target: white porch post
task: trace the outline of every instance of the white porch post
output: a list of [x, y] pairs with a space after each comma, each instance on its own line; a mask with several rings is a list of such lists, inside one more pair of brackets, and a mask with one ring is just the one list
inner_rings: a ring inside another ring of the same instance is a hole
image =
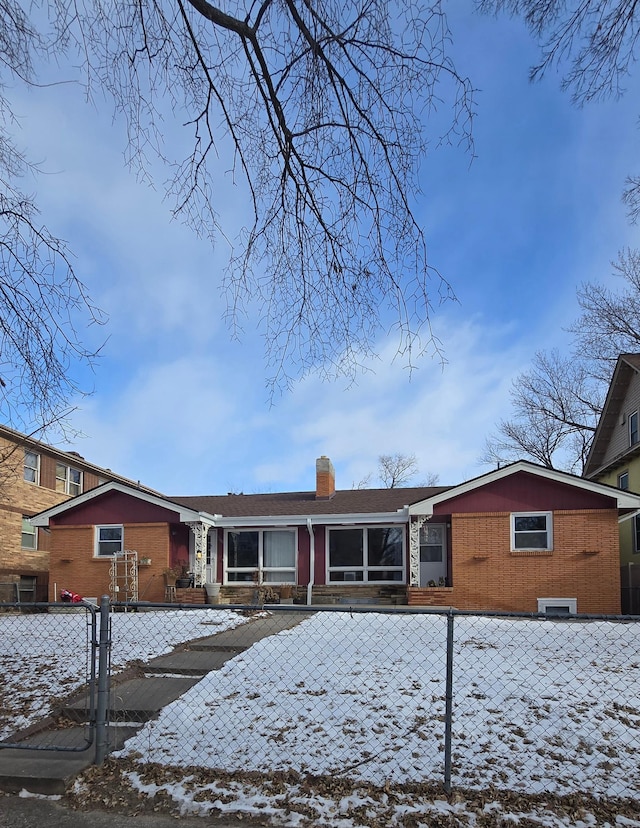
[[206, 561], [207, 537], [210, 526], [201, 522], [188, 522], [187, 524], [194, 536], [195, 541], [194, 546], [194, 564], [193, 568], [194, 576], [194, 587], [204, 587], [206, 580]]
[[420, 532], [422, 527], [430, 518], [425, 515], [418, 515], [410, 518], [409, 531], [409, 564], [410, 568], [409, 587], [420, 587]]

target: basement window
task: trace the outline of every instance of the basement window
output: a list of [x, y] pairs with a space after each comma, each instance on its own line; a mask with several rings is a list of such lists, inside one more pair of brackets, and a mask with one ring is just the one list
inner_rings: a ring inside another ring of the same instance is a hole
[[549, 616], [558, 617], [577, 614], [577, 598], [539, 598], [537, 601], [539, 613], [544, 613]]

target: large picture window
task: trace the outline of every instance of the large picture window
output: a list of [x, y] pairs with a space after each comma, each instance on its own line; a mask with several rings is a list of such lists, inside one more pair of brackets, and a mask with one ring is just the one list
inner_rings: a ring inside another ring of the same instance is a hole
[[371, 527], [328, 530], [328, 581], [333, 582], [395, 582], [404, 580], [404, 532], [402, 527]]
[[104, 557], [113, 556], [123, 551], [123, 525], [105, 525], [103, 526], [96, 526], [96, 546], [95, 553], [97, 557]]
[[552, 516], [550, 512], [542, 512], [538, 513], [515, 513], [511, 515], [511, 550], [551, 550], [553, 546], [552, 525]]
[[296, 530], [276, 530], [226, 531], [226, 574], [228, 582], [252, 582], [256, 581], [268, 583], [296, 583]]

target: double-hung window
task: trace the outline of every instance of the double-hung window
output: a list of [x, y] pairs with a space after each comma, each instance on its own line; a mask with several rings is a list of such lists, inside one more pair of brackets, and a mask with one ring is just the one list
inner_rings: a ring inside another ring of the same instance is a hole
[[95, 551], [96, 557], [111, 557], [123, 551], [123, 536], [124, 534], [122, 525], [103, 525], [101, 526], [96, 526]]
[[33, 526], [28, 516], [22, 516], [22, 523], [21, 546], [24, 549], [37, 550], [37, 528]]
[[243, 531], [229, 530], [226, 534], [226, 572], [228, 582], [239, 582], [296, 583], [296, 555], [297, 537], [295, 529], [267, 529]]
[[401, 526], [333, 529], [328, 529], [328, 582], [395, 582], [404, 580], [404, 532]]
[[40, 461], [40, 457], [37, 453], [25, 450], [24, 459], [24, 480], [32, 483], [39, 484]]
[[531, 513], [512, 513], [511, 518], [511, 547], [513, 551], [524, 550], [553, 550], [552, 512], [533, 512]]
[[82, 490], [82, 472], [79, 470], [61, 463], [56, 463], [56, 491], [74, 496], [81, 494]]

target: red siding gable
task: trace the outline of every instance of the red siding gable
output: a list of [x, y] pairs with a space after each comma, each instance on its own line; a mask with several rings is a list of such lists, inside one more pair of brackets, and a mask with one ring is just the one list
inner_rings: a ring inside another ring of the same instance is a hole
[[90, 525], [136, 523], [164, 523], [179, 522], [179, 512], [166, 509], [129, 495], [114, 491], [110, 491], [51, 518], [50, 522], [52, 526], [71, 525]]
[[496, 512], [543, 511], [589, 509], [606, 509], [617, 508], [614, 498], [590, 492], [572, 485], [562, 483], [524, 472], [518, 472], [512, 475], [502, 478], [435, 505], [434, 514]]

